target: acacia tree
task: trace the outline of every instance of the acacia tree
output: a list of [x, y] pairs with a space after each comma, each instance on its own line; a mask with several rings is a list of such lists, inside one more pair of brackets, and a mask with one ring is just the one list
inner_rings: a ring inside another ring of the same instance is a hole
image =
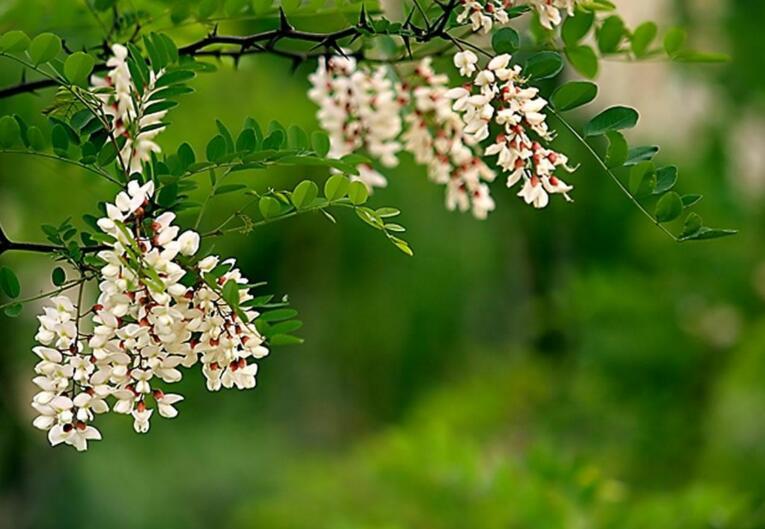
[[[162, 389], [182, 378], [181, 369], [200, 364], [209, 389], [254, 387], [258, 361], [275, 346], [299, 343], [297, 312], [243, 276], [234, 259], [210, 254], [211, 242], [232, 232], [251, 233], [261, 226], [307, 213], [318, 213], [335, 223], [334, 211], [348, 209], [405, 254], [413, 255], [394, 207], [368, 206], [370, 193], [389, 184], [384, 168], [395, 166], [403, 152], [413, 156], [429, 179], [445, 188], [445, 206], [484, 219], [496, 208], [489, 186], [510, 188], [527, 204], [542, 210], [555, 194], [571, 202], [576, 164], [552, 146], [558, 131], [574, 139], [642, 214], [676, 242], [716, 238], [735, 232], [705, 227], [699, 214], [690, 211], [702, 196], [675, 192], [678, 168], [655, 166], [656, 146], [630, 147], [621, 131], [636, 126], [639, 115], [635, 109], [617, 105], [599, 112], [579, 131], [563, 115], [596, 99], [599, 58], [712, 62], [725, 57], [686, 49], [683, 30], [670, 28], [658, 42], [658, 26], [650, 21], [628, 29], [609, 0], [414, 0], [398, 20], [371, 4], [293, 0], [277, 6], [269, 0], [227, 2], [208, 0], [156, 13], [136, 10], [113, 0], [87, 1], [107, 38], [81, 50], [72, 50], [57, 34], [45, 33], [31, 38], [18, 29], [0, 35], [0, 56], [23, 69], [22, 82], [0, 90], [1, 98], [56, 88], [55, 105], [46, 111], [48, 128], [30, 126], [19, 114], [0, 117], [0, 152], [46, 157], [88, 171], [114, 185], [114, 197], [81, 214], [83, 222], [41, 226], [48, 243], [18, 242], [0, 229], [0, 254], [17, 251], [45, 253], [54, 261], [52, 290], [23, 300], [17, 275], [8, 267], [0, 267], [0, 288], [10, 300], [2, 306], [7, 317], [19, 316], [26, 301], [47, 299], [36, 338], [35, 427], [47, 431], [51, 445], [65, 443], [82, 451], [101, 434], [92, 424], [96, 415], [110, 411], [132, 415], [136, 432], [148, 432], [151, 414], [174, 418], [181, 396]], [[165, 117], [192, 89], [196, 75], [214, 75], [216, 68], [209, 58], [239, 60], [251, 54], [270, 54], [290, 59], [294, 68], [307, 61], [316, 64], [307, 96], [317, 104], [321, 129], [309, 132], [273, 121], [264, 128], [250, 118], [236, 135], [218, 120], [217, 132], [200, 155], [186, 142], [171, 154], [160, 146]], [[306, 179], [291, 189], [270, 189], [262, 194], [228, 180], [231, 175], [275, 166], [325, 166], [328, 176], [321, 185]], [[322, 32], [306, 31], [292, 25], [291, 15], [335, 12], [346, 24]], [[216, 23], [226, 17], [237, 19], [252, 17], [269, 21], [271, 29], [248, 35], [222, 35]], [[238, 194], [241, 204], [219, 225], [208, 225], [206, 214], [222, 194]], [[199, 27], [200, 39], [186, 43], [151, 28], [169, 17], [173, 24]], [[559, 75], [567, 63], [577, 78], [543, 95], [536, 84]], [[200, 204], [189, 198], [201, 179], [210, 179], [211, 191]], [[97, 284], [97, 299], [86, 299], [86, 284]], [[177, 213], [196, 220], [184, 227], [175, 224]], [[590, 138], [606, 137], [606, 152]]]

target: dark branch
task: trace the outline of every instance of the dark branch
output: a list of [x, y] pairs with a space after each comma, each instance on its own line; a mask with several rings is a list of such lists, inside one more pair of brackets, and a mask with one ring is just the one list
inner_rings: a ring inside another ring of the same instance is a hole
[[[62, 246], [24, 242], [11, 242], [0, 227], [0, 255], [9, 251], [22, 251], [40, 253], [55, 253], [68, 250]], [[86, 246], [79, 248], [82, 253], [92, 253], [107, 249], [108, 247], [104, 245], [98, 245], [96, 246]]]
[[[278, 28], [244, 36], [226, 35], [217, 35], [217, 29], [200, 40], [179, 48], [179, 55], [191, 57], [232, 57], [236, 63], [244, 55], [264, 53], [290, 58], [296, 63], [327, 55], [342, 52], [342, 41], [349, 39], [351, 43], [362, 36], [376, 34], [364, 10], [360, 15], [359, 20], [355, 25], [331, 32], [311, 32], [298, 30], [288, 20], [286, 14], [280, 10]], [[403, 38], [408, 51], [411, 38], [423, 43], [436, 39], [451, 39], [444, 31], [452, 13], [458, 4], [458, 0], [450, 0], [447, 4], [442, 6], [443, 12], [436, 20], [426, 22], [424, 28], [416, 26], [409, 18], [399, 33], [389, 34]], [[30, 81], [23, 79], [19, 84], [0, 89], [0, 99], [24, 93], [31, 93], [58, 85], [52, 78]], [[282, 40], [313, 43], [314, 47], [306, 52], [279, 49], [275, 46]], [[366, 59], [362, 50], [347, 54], [362, 60]], [[107, 70], [106, 63], [98, 63], [93, 71], [99, 72]], [[221, 48], [217, 46], [236, 46], [234, 50]]]

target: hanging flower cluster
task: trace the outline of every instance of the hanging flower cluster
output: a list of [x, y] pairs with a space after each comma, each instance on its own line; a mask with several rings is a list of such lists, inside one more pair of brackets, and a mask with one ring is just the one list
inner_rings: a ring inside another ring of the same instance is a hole
[[[96, 304], [87, 310], [64, 295], [52, 298], [53, 306], [44, 309], [37, 338], [41, 345], [33, 349], [41, 360], [36, 367], [35, 383], [40, 389], [31, 404], [39, 414], [33, 425], [47, 432], [52, 445], [65, 443], [85, 451], [88, 441], [101, 439], [100, 432], [90, 424], [98, 414], [111, 410], [132, 416], [134, 430], [147, 433], [153, 412], [170, 419], [178, 414], [175, 406], [184, 397], [164, 391], [161, 386], [181, 381], [180, 367], [190, 367], [201, 362], [208, 389], [216, 392], [220, 387], [246, 389], [254, 387], [257, 364], [253, 362], [269, 353], [253, 324], [259, 313], [242, 308], [252, 299], [247, 280], [235, 266], [235, 261], [209, 256], [193, 264], [200, 245], [199, 233], [172, 225], [176, 215], [170, 211], [152, 217], [153, 181], [142, 185], [135, 179], [106, 208], [106, 216], [98, 221], [99, 228], [115, 242], [97, 255], [105, 263], [99, 272], [99, 296]], [[151, 105], [162, 100], [155, 97], [161, 72], [151, 76], [142, 94], [136, 89], [127, 64], [127, 48], [115, 44], [105, 78], [92, 77], [94, 95], [101, 101], [103, 113], [110, 118], [114, 140], [121, 144], [119, 156], [130, 173], [141, 173], [143, 163], [160, 150], [154, 139], [164, 128], [161, 123], [166, 111], [151, 111]], [[235, 288], [236, 308], [223, 298], [222, 289], [229, 284]], [[90, 332], [80, 326], [89, 315]]]
[[158, 79], [162, 77], [163, 70], [155, 75], [153, 71], [149, 71], [149, 81], [142, 94], [137, 90], [128, 67], [128, 48], [116, 43], [112, 48], [113, 56], [106, 62], [109, 69], [105, 77], [92, 76], [91, 80], [93, 93], [101, 102], [103, 113], [112, 120], [113, 134], [115, 140], [122, 142], [120, 138], [124, 138], [119, 155], [123, 164], [131, 173], [140, 172], [142, 163], [150, 160], [152, 152], [156, 153], [160, 152], [160, 147], [153, 139], [164, 130], [161, 121], [166, 116], [167, 110], [152, 111], [151, 106], [161, 103], [163, 99], [156, 97]]
[[475, 217], [483, 220], [495, 207], [487, 183], [495, 179], [495, 173], [482, 161], [477, 143], [464, 134], [462, 118], [451, 107], [450, 100], [445, 96], [448, 92], [448, 77], [433, 70], [430, 57], [421, 61], [415, 69], [411, 85], [402, 85], [402, 94], [411, 94], [411, 111], [404, 117], [408, 126], [402, 136], [406, 150], [412, 153], [416, 161], [426, 166], [431, 180], [447, 186], [446, 204], [449, 210], [472, 211]]
[[495, 24], [506, 24], [510, 18], [507, 10], [522, 4], [530, 5], [538, 12], [540, 22], [545, 28], [552, 29], [562, 23], [562, 11], [566, 11], [569, 15], [573, 15], [575, 6], [579, 0], [470, 0], [461, 0], [461, 8], [456, 19], [460, 23], [470, 23], [473, 31], [480, 31], [484, 33], [489, 33]]
[[573, 189], [554, 174], [559, 167], [571, 172], [575, 170], [567, 166], [568, 159], [565, 155], [543, 147], [540, 142], [531, 139], [531, 132], [542, 141], [550, 141], [554, 137], [547, 125], [543, 110], [548, 102], [539, 96], [537, 88], [527, 86], [519, 66], [510, 66], [511, 55], [503, 54], [492, 59], [484, 70], [476, 67], [479, 58], [468, 50], [456, 54], [453, 61], [463, 75], [472, 78], [472, 83], [449, 90], [447, 97], [454, 100], [453, 109], [461, 114], [465, 127], [465, 134], [477, 143], [490, 137], [490, 125], [496, 125], [501, 131], [494, 138], [494, 143], [484, 151], [487, 156], [498, 156], [496, 164], [508, 173], [507, 186], [511, 187], [523, 180], [523, 186], [518, 195], [536, 208], [544, 208], [549, 202], [549, 194], [561, 194], [570, 201], [568, 193]]
[[[231, 259], [220, 264], [218, 256], [209, 256], [192, 265], [193, 259], [199, 248], [200, 236], [191, 229], [182, 233], [173, 223], [175, 215], [169, 211], [155, 217], [148, 215], [154, 190], [153, 182], [142, 185], [133, 180], [117, 197], [115, 203], [106, 205], [107, 216], [98, 220], [99, 227], [115, 241], [97, 255], [106, 263], [100, 270], [98, 303], [86, 311], [66, 296], [57, 296], [39, 318], [40, 328], [36, 338], [42, 344], [33, 350], [42, 359], [37, 365], [35, 383], [41, 390], [34, 398], [32, 405], [40, 415], [33, 421], [36, 427], [48, 431], [51, 444], [67, 443], [80, 450], [86, 449], [88, 440], [100, 439], [100, 433], [90, 423], [96, 414], [108, 412], [107, 398], [113, 399], [112, 411], [132, 415], [134, 429], [141, 433], [149, 431], [149, 421], [155, 410], [163, 417], [170, 418], [177, 416], [175, 405], [184, 397], [163, 391], [162, 385], [178, 382], [182, 376], [179, 367], [190, 367], [200, 362], [210, 391], [226, 388], [248, 389], [255, 387], [256, 361], [269, 353], [254, 325], [258, 312], [240, 308], [253, 298], [248, 289], [248, 283]], [[235, 307], [224, 301], [221, 291], [230, 285], [236, 289], [237, 302]], [[91, 316], [92, 332], [80, 327], [86, 313]]]
[[[354, 58], [335, 56], [327, 59], [321, 58], [317, 71], [309, 77], [312, 87], [308, 94], [310, 99], [319, 105], [318, 118], [330, 137], [331, 148], [328, 156], [339, 158], [359, 150], [364, 150], [376, 158], [386, 167], [395, 167], [398, 163], [397, 154], [401, 147], [397, 139], [403, 127], [400, 114], [401, 102], [397, 97], [394, 85], [383, 67], [372, 70], [364, 68], [358, 69]], [[359, 168], [360, 173], [355, 179], [363, 181], [371, 191], [375, 187], [384, 187], [388, 184], [385, 177], [368, 165], [362, 164]]]
[[[569, 193], [573, 188], [554, 174], [561, 169], [571, 172], [566, 156], [541, 145], [554, 139], [543, 111], [548, 102], [540, 97], [537, 88], [527, 86], [520, 67], [510, 65], [511, 55], [504, 54], [494, 58], [486, 68], [481, 68], [476, 54], [468, 50], [455, 53], [453, 61], [462, 76], [471, 78], [467, 85], [449, 89], [448, 76], [434, 72], [430, 58], [422, 59], [408, 83], [396, 83], [385, 77], [386, 71], [382, 66], [372, 72], [362, 66], [357, 70], [353, 59], [333, 57], [320, 64], [317, 72], [311, 76], [311, 98], [319, 104], [318, 118], [331, 137], [334, 150], [342, 146], [341, 154], [348, 154], [355, 149], [366, 149], [366, 153], [379, 158], [383, 165], [391, 165], [401, 149], [409, 151], [418, 163], [426, 165], [431, 180], [447, 186], [446, 205], [449, 210], [471, 211], [476, 218], [483, 219], [496, 207], [487, 184], [495, 180], [496, 172], [483, 161], [483, 156], [497, 156], [496, 166], [508, 174], [507, 187], [524, 182], [518, 195], [535, 208], [545, 208], [549, 202], [549, 194], [561, 194], [570, 201]], [[370, 166], [362, 177], [369, 186], [387, 180]], [[497, 129], [495, 141], [484, 151], [480, 145]], [[367, 105], [351, 104], [349, 98], [359, 101], [358, 93], [366, 94]], [[381, 89], [376, 96], [367, 97], [371, 86]], [[398, 142], [402, 112], [405, 127]], [[361, 89], [354, 89], [355, 82], [363, 83]], [[366, 124], [380, 123], [379, 130]], [[382, 103], [374, 105], [378, 95]]]

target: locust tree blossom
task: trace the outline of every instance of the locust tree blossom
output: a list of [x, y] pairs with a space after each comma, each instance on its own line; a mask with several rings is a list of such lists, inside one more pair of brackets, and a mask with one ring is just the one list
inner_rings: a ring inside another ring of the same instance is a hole
[[125, 138], [118, 154], [123, 164], [131, 173], [140, 172], [142, 163], [149, 161], [152, 153], [158, 153], [162, 150], [155, 141], [156, 136], [165, 129], [161, 122], [168, 110], [152, 110], [153, 106], [162, 102], [156, 95], [158, 91], [157, 82], [163, 75], [163, 70], [156, 73], [150, 70], [148, 84], [143, 88], [143, 93], [139, 93], [132, 79], [127, 62], [128, 50], [124, 45], [116, 44], [112, 46], [113, 56], [106, 62], [109, 69], [104, 77], [91, 76], [92, 91], [101, 103], [103, 114], [112, 120], [112, 134], [115, 140]]
[[[397, 154], [402, 145], [396, 140], [402, 129], [400, 110], [401, 104], [386, 68], [382, 67], [374, 69], [358, 68], [354, 58], [335, 56], [326, 59], [320, 58], [318, 68], [309, 78], [313, 87], [308, 91], [309, 98], [319, 106], [318, 119], [329, 135], [331, 148], [328, 156], [338, 158], [361, 150], [375, 158], [385, 167], [395, 167], [398, 163]], [[364, 182], [370, 191], [376, 187], [384, 187], [387, 183], [386, 178], [367, 164], [354, 179]]]
[[448, 92], [448, 77], [433, 70], [430, 57], [419, 62], [412, 78], [411, 85], [406, 85], [412, 95], [412, 110], [404, 117], [408, 127], [402, 136], [407, 151], [411, 152], [417, 162], [426, 166], [429, 178], [437, 183], [446, 185], [446, 204], [448, 209], [471, 210], [476, 218], [483, 219], [495, 208], [487, 183], [493, 181], [496, 175], [480, 158], [480, 150], [475, 141], [465, 135], [463, 122], [459, 114], [451, 108], [450, 100], [445, 96]]
[[450, 90], [445, 96], [453, 100], [453, 109], [461, 114], [464, 125], [464, 134], [473, 142], [481, 142], [490, 137], [493, 125], [501, 131], [494, 136], [494, 142], [485, 151], [486, 156], [497, 156], [497, 164], [508, 176], [506, 182], [509, 188], [522, 181], [522, 187], [518, 195], [535, 208], [545, 208], [549, 202], [549, 194], [560, 194], [567, 200], [571, 200], [568, 194], [573, 188], [554, 174], [561, 169], [572, 172], [565, 155], [544, 147], [541, 143], [551, 141], [554, 135], [549, 129], [544, 112], [547, 102], [540, 96], [537, 88], [527, 86], [520, 67], [510, 65], [511, 55], [503, 54], [492, 59], [486, 68], [469, 75], [473, 82]]
[[[166, 392], [164, 387], [182, 380], [181, 368], [201, 363], [210, 390], [225, 388], [251, 389], [256, 385], [257, 360], [269, 354], [263, 339], [253, 325], [259, 314], [248, 307], [251, 296], [247, 280], [236, 267], [233, 258], [222, 262], [218, 256], [210, 256], [197, 260], [201, 237], [197, 233], [174, 226], [175, 216], [171, 211], [152, 216], [154, 184], [132, 180], [106, 208], [106, 216], [98, 220], [98, 227], [114, 241], [97, 254], [104, 263], [100, 270], [97, 301], [91, 308], [79, 306], [66, 296], [57, 296], [38, 318], [40, 325], [36, 338], [40, 345], [33, 349], [39, 359], [34, 380], [40, 391], [34, 396], [32, 406], [39, 414], [33, 425], [47, 432], [52, 445], [64, 443], [85, 451], [88, 441], [101, 439], [100, 432], [90, 424], [97, 416], [112, 409], [115, 413], [131, 415], [136, 432], [147, 433], [155, 410], [161, 417], [172, 418], [178, 415], [176, 405], [183, 400], [182, 395]], [[234, 287], [236, 305], [224, 299], [223, 289]]]

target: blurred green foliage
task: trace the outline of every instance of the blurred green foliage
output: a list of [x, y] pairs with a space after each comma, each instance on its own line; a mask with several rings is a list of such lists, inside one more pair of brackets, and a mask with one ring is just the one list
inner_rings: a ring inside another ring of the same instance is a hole
[[[409, 159], [389, 175], [392, 185], [372, 198], [401, 208], [417, 255], [407, 259], [355, 221], [328, 225], [321, 216], [300, 218], [220, 243], [221, 254], [236, 254], [247, 275], [289, 295], [305, 321], [303, 346], [278, 349], [262, 364], [256, 391], [208, 394], [199, 375], [190, 374], [178, 390], [186, 396], [178, 419], [155, 421], [148, 436], [133, 434], [128, 417], [108, 417], [103, 423], [104, 438], [84, 455], [50, 447], [30, 423], [33, 318], [0, 321], [0, 528], [305, 528], [329, 529], [468, 528], [765, 528], [765, 321], [763, 307], [763, 201], [742, 201], [731, 182], [729, 137], [737, 122], [708, 119], [689, 151], [665, 149], [660, 160], [678, 164], [692, 186], [707, 195], [703, 210], [709, 220], [742, 228], [740, 236], [716, 242], [674, 245], [641, 217], [580, 151], [570, 157], [583, 165], [575, 178], [577, 203], [533, 212], [498, 188], [498, 210], [485, 223], [444, 211], [441, 193]], [[214, 116], [237, 128], [245, 115], [315, 129], [314, 109], [306, 97], [308, 65], [293, 73], [280, 58], [258, 57], [201, 77], [179, 110], [172, 113], [163, 144], [172, 149], [188, 139], [199, 149], [215, 133]], [[78, 216], [112, 193], [105, 184], [73, 168], [8, 156], [0, 159], [0, 219], [9, 234], [19, 239], [40, 240], [36, 226]], [[730, 43], [734, 64], [709, 69], [678, 67], [677, 73], [716, 85], [719, 100], [735, 109], [742, 100], [762, 105], [765, 73], [756, 36], [765, 19], [757, 1], [730, 0], [716, 30]], [[73, 46], [99, 37], [84, 3], [28, 1], [4, 3], [0, 30], [63, 31]], [[38, 255], [5, 256], [27, 285], [45, 287], [52, 265]], [[32, 120], [50, 100], [50, 93], [1, 101], [2, 113], [17, 112]], [[278, 169], [245, 177], [262, 187], [325, 174], [310, 167], [302, 174]], [[692, 36], [699, 2], [676, 2]], [[2, 68], [2, 85], [17, 81], [10, 69]], [[216, 214], [227, 215], [224, 197]], [[561, 149], [572, 150], [561, 133]], [[246, 21], [234, 29], [251, 30]]]

